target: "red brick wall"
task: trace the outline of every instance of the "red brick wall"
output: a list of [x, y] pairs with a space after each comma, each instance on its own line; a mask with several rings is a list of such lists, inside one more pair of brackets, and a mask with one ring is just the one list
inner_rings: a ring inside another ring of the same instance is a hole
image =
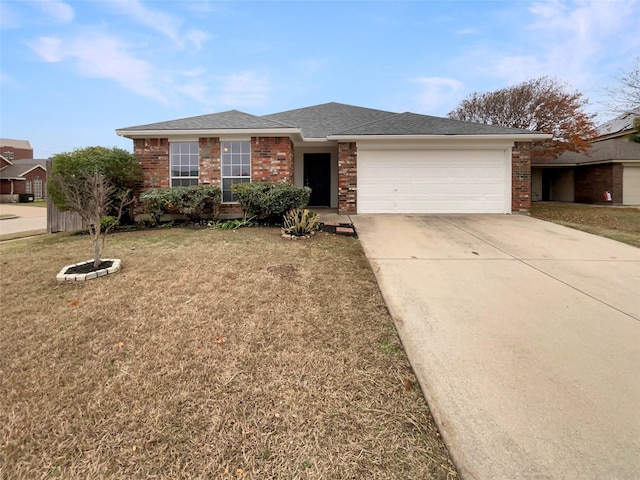
[[[251, 158], [252, 178], [253, 182], [265, 181], [294, 183], [294, 149], [293, 142], [287, 137], [253, 137], [251, 141]], [[169, 142], [167, 138], [161, 139], [134, 139], [134, 153], [141, 164], [143, 173], [143, 179], [139, 193], [147, 188], [170, 187], [169, 154]], [[199, 180], [201, 184], [221, 185], [220, 139], [215, 137], [207, 138], [199, 138], [200, 176]], [[237, 204], [222, 204], [220, 210], [221, 215], [241, 215], [242, 211]]]
[[531, 205], [531, 142], [516, 142], [512, 150], [512, 213], [524, 212], [528, 212]]
[[338, 144], [338, 211], [342, 214], [353, 214], [357, 213], [357, 148], [355, 142], [342, 142]]
[[253, 137], [251, 140], [251, 173], [253, 182], [277, 182], [294, 183], [294, 149], [293, 142], [287, 137]]
[[[623, 167], [621, 164], [608, 164], [604, 165], [578, 166], [575, 170], [575, 202], [582, 203], [622, 203]], [[605, 191], [611, 192], [612, 198], [612, 202], [605, 202], [604, 195]]]
[[[11, 146], [4, 146], [0, 148], [0, 153], [8, 159], [10, 160], [27, 159], [33, 159], [33, 149], [29, 149], [15, 148]], [[11, 157], [11, 153], [13, 153], [13, 157]]]
[[141, 190], [145, 190], [151, 188], [166, 187], [170, 187], [169, 176], [169, 143], [167, 138], [153, 138], [149, 139], [134, 139], [134, 153], [141, 164], [143, 175]]
[[221, 170], [220, 166], [221, 162], [220, 157], [220, 139], [215, 137], [213, 138], [199, 138], [200, 175], [200, 184], [209, 184], [217, 186], [221, 186]]
[[[7, 180], [2, 180], [0, 183], [0, 194], [5, 195], [11, 195], [11, 181]], [[13, 180], [13, 193], [17, 195], [17, 194], [25, 192], [25, 187], [26, 181], [17, 181]]]

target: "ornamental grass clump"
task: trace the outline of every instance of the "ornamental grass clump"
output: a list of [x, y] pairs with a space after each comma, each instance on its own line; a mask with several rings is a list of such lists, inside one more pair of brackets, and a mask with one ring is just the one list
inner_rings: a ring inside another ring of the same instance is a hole
[[288, 236], [297, 237], [307, 237], [314, 233], [318, 229], [319, 223], [319, 217], [317, 213], [306, 209], [296, 208], [298, 209], [292, 209], [285, 214], [283, 218], [283, 234]]

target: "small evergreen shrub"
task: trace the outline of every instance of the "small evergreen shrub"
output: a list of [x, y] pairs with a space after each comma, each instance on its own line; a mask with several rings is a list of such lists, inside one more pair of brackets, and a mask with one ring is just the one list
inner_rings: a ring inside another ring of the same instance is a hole
[[149, 189], [140, 195], [140, 200], [143, 204], [145, 212], [151, 216], [155, 224], [159, 223], [162, 216], [170, 210], [173, 209], [186, 216], [192, 221], [196, 222], [200, 222], [205, 213], [211, 213], [217, 218], [219, 205], [221, 200], [221, 191], [219, 187], [208, 185], [199, 185], [197, 186]]
[[269, 182], [257, 182], [255, 183], [246, 183], [236, 184], [232, 186], [232, 190], [236, 196], [242, 208], [247, 215], [254, 216], [259, 220], [263, 222], [280, 224], [284, 215], [290, 210], [295, 209], [300, 209], [306, 207], [309, 201], [311, 189], [305, 186], [298, 186], [285, 183]]
[[158, 225], [162, 217], [168, 210], [170, 205], [168, 196], [165, 188], [154, 188], [145, 191], [140, 196], [140, 200], [143, 204], [144, 212], [151, 216], [153, 224]]

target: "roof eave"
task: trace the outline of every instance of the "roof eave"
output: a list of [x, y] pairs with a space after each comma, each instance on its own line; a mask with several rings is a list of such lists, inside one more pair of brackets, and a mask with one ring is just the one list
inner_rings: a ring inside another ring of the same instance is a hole
[[246, 135], [257, 136], [278, 134], [282, 136], [289, 135], [301, 135], [300, 129], [296, 128], [268, 128], [264, 129], [206, 129], [188, 130], [184, 129], [180, 130], [166, 129], [133, 130], [123, 129], [117, 129], [116, 134], [123, 137], [132, 139], [177, 136], [195, 136], [204, 137], [234, 135]]

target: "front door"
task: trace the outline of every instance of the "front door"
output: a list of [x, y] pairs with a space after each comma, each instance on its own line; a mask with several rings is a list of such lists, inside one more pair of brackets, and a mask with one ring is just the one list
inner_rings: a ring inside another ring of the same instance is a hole
[[309, 203], [309, 206], [322, 207], [330, 207], [330, 183], [331, 157], [331, 153], [304, 153], [304, 185], [310, 187], [312, 191]]

